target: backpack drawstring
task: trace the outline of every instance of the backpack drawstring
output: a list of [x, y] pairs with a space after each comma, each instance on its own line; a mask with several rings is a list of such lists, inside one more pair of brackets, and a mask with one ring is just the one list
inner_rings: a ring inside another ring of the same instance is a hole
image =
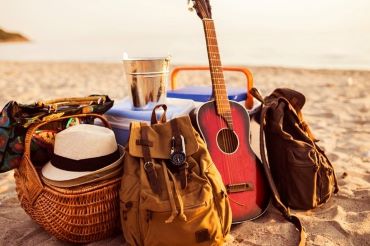
[[[167, 168], [165, 163], [163, 161], [162, 166], [162, 168], [166, 185], [167, 190], [169, 198], [169, 200], [171, 208], [171, 214], [169, 218], [164, 222], [167, 223], [172, 223], [175, 218], [175, 217], [179, 215], [185, 222], [187, 219], [184, 213], [184, 205], [180, 195], [179, 196], [179, 191], [173, 175]], [[169, 175], [170, 175], [172, 180], [173, 180], [175, 194], [180, 207], [180, 213], [177, 209], [174, 195], [172, 189], [171, 184], [169, 179]]]
[[178, 210], [177, 210], [173, 194], [169, 180], [168, 173], [168, 171], [165, 163], [162, 163], [162, 168], [164, 176], [166, 186], [169, 198], [169, 200], [171, 208], [171, 214], [169, 218], [164, 222], [166, 223], [171, 223], [177, 215], [178, 214]]
[[180, 194], [178, 185], [175, 181], [175, 178], [173, 174], [169, 171], [168, 171], [170, 175], [172, 180], [173, 180], [174, 188], [177, 199], [180, 209], [179, 215], [182, 220], [187, 221], [187, 218], [185, 214], [184, 213], [184, 203], [182, 199]]

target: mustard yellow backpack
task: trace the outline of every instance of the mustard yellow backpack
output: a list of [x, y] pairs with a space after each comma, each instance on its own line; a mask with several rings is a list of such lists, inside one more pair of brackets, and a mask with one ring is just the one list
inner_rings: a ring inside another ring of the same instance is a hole
[[126, 242], [131, 245], [168, 245], [173, 246], [188, 245], [222, 245], [230, 230], [232, 216], [227, 194], [220, 175], [211, 159], [204, 142], [193, 128], [189, 117], [185, 116], [173, 119], [169, 122], [165, 122], [166, 105], [159, 105], [165, 109], [159, 123], [153, 109], [152, 125], [138, 122], [132, 122], [130, 128], [130, 135], [124, 159], [124, 170], [120, 192], [121, 222], [124, 235]]

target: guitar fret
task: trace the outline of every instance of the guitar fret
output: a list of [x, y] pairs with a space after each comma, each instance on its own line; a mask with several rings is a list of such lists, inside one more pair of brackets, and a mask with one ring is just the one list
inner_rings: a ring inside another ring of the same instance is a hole
[[[222, 114], [223, 112], [223, 114], [226, 118], [226, 115], [229, 111], [230, 113], [230, 108], [223, 108], [217, 107], [217, 109], [219, 109]], [[231, 116], [230, 119], [232, 118]]]
[[221, 86], [225, 84], [224, 82], [225, 82], [223, 77], [213, 77], [215, 81], [216, 83], [217, 81], [217, 85]]
[[215, 98], [221, 101], [228, 101], [228, 100], [227, 96], [223, 97], [217, 97]]
[[214, 23], [212, 19], [203, 19], [203, 23], [207, 47], [209, 64], [212, 80], [212, 86], [217, 107], [217, 112], [223, 116], [227, 120], [228, 124], [232, 127], [232, 119], [230, 109], [230, 105], [227, 94], [227, 91], [224, 78], [222, 66], [220, 59], [220, 57], [217, 40], [215, 26], [214, 28]]
[[217, 104], [217, 108], [221, 110], [227, 110], [225, 111], [230, 110], [230, 107], [229, 107], [225, 105], [220, 105], [216, 103]]
[[224, 95], [220, 96], [222, 95], [217, 95], [216, 98], [224, 100], [222, 99], [228, 99], [228, 97], [225, 93]]

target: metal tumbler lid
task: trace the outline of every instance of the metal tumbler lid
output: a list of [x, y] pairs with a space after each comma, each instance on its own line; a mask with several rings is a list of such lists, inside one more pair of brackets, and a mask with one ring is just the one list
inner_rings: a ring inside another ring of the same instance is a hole
[[172, 56], [162, 57], [133, 57], [129, 58], [125, 53], [123, 60], [125, 71], [127, 74], [132, 75], [151, 76], [151, 77], [164, 74], [168, 74], [169, 72], [169, 64], [171, 57]]

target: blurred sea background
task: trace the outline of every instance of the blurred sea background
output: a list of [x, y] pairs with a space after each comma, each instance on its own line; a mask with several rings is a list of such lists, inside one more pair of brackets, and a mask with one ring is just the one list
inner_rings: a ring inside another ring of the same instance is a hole
[[[172, 64], [208, 64], [202, 24], [196, 13], [187, 11], [187, 0], [163, 0], [159, 1], [147, 0], [66, 0], [62, 1], [52, 0], [0, 0], [0, 27], [10, 31], [20, 32], [32, 41], [25, 43], [0, 43], [0, 60], [15, 61], [75, 61], [120, 62], [125, 51], [131, 56], [172, 56]], [[342, 69], [361, 69], [370, 70], [370, 0], [305, 0], [301, 1], [285, 0], [211, 0], [223, 65], [244, 65]]]

